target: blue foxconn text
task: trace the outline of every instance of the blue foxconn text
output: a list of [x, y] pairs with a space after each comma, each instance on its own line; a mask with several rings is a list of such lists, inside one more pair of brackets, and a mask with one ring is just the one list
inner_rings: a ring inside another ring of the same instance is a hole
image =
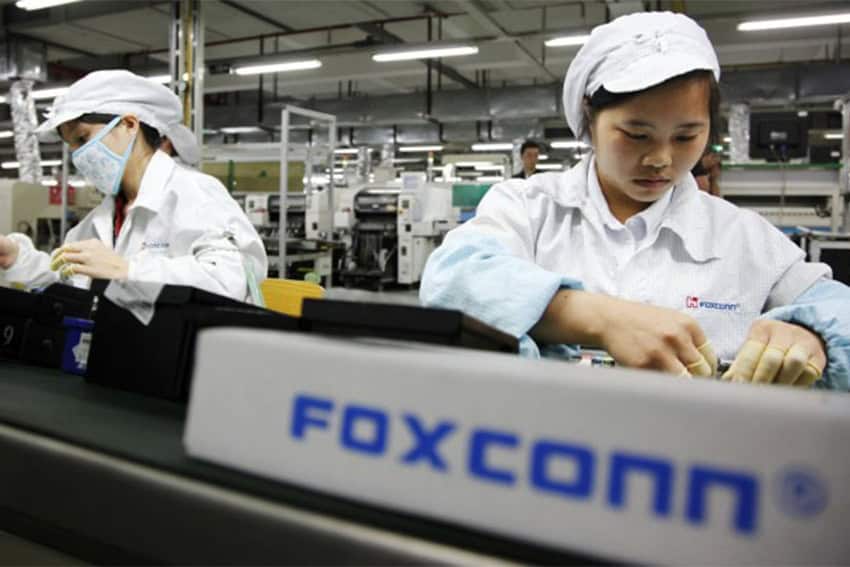
[[[641, 475], [651, 480], [652, 492], [650, 514], [658, 519], [674, 516], [673, 496], [677, 482], [685, 482], [684, 520], [699, 527], [708, 521], [709, 494], [714, 490], [723, 490], [733, 497], [734, 509], [730, 523], [733, 532], [750, 536], [757, 530], [760, 487], [756, 474], [707, 463], [694, 463], [683, 467], [667, 457], [625, 450], [616, 450], [606, 454], [575, 440], [540, 438], [527, 438], [507, 429], [485, 426], [467, 426], [450, 419], [435, 420], [423, 418], [412, 412], [400, 412], [396, 415], [381, 407], [356, 403], [337, 404], [331, 398], [303, 393], [294, 396], [289, 431], [294, 440], [308, 444], [315, 435], [334, 434], [342, 450], [373, 458], [390, 458], [405, 466], [424, 466], [439, 474], [462, 474], [471, 480], [509, 488], [525, 483], [538, 493], [571, 500], [590, 500], [600, 490], [604, 491], [604, 502], [611, 510], [626, 509], [629, 505], [627, 479], [632, 475]], [[527, 477], [521, 478], [516, 469], [493, 465], [491, 456], [500, 452], [528, 459]], [[465, 445], [465, 463], [450, 463], [440, 448], [452, 436], [463, 436]], [[398, 429], [405, 430], [412, 444], [398, 455], [389, 455], [390, 436], [399, 434]], [[573, 465], [574, 474], [568, 479], [556, 477], [551, 470], [558, 461]], [[599, 462], [607, 458], [607, 478], [601, 478]], [[332, 421], [339, 431], [330, 431]]]

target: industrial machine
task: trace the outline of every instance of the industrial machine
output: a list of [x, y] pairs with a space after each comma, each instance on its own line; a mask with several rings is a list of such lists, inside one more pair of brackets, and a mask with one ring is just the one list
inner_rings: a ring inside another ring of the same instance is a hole
[[416, 284], [420, 281], [427, 259], [440, 243], [447, 232], [456, 226], [456, 216], [452, 207], [452, 186], [448, 184], [431, 184], [416, 190], [405, 190], [400, 193], [397, 219], [398, 249], [398, 261], [397, 280], [399, 284], [406, 285]]
[[371, 287], [380, 290], [387, 284], [395, 282], [397, 273], [395, 261], [398, 245], [397, 230], [398, 200], [400, 189], [388, 187], [373, 187], [360, 190], [354, 198], [353, 207], [354, 221], [351, 233], [351, 246], [347, 252], [346, 264], [341, 274], [342, 282], [346, 287], [357, 286]]
[[841, 191], [838, 165], [752, 163], [725, 166], [720, 181], [721, 192], [723, 197], [739, 206], [753, 209], [779, 228], [792, 228], [800, 226], [808, 228], [839, 230], [845, 203]]
[[307, 240], [314, 241], [330, 240], [333, 230], [333, 213], [330, 206], [328, 190], [321, 190], [305, 195], [304, 236]]
[[827, 264], [832, 268], [833, 278], [850, 286], [850, 232], [837, 232], [815, 231], [801, 229], [800, 246], [806, 251], [808, 260], [812, 262], [822, 262]]
[[[287, 194], [286, 218], [287, 248], [285, 277], [293, 279], [302, 279], [306, 273], [313, 272], [328, 283], [332, 272], [331, 252], [325, 249], [321, 242], [325, 239], [322, 235], [330, 234], [330, 213], [324, 192], [315, 192], [311, 194], [297, 193]], [[234, 199], [242, 205], [250, 221], [255, 227], [263, 240], [269, 260], [269, 277], [284, 277], [279, 269], [280, 198], [279, 193], [248, 192], [233, 194]], [[312, 208], [312, 212], [308, 213], [308, 202]], [[308, 215], [310, 219], [309, 225], [307, 219]]]
[[[351, 244], [341, 276], [344, 285], [381, 289], [388, 284], [412, 285], [418, 283], [428, 257], [439, 244], [444, 234], [456, 225], [455, 215], [452, 206], [452, 190], [450, 184], [423, 184], [413, 187], [396, 187], [392, 185], [366, 185], [355, 194], [352, 205]], [[341, 223], [348, 220], [346, 210], [335, 213], [335, 219]]]

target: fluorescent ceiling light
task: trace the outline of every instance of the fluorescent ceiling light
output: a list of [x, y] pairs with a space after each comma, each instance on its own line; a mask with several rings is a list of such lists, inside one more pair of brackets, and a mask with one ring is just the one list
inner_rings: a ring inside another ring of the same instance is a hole
[[65, 93], [68, 89], [68, 87], [59, 87], [55, 88], [51, 88], [32, 91], [32, 97], [34, 100], [51, 99]]
[[554, 141], [550, 144], [552, 148], [559, 149], [570, 149], [585, 148], [589, 146], [585, 143], [578, 140], [564, 140], [560, 141]]
[[424, 145], [422, 146], [407, 146], [399, 147], [397, 151], [405, 153], [424, 152], [438, 152], [443, 150], [443, 145]]
[[549, 159], [549, 156], [546, 154], [541, 154], [537, 157], [540, 161], [544, 161]]
[[828, 25], [832, 25], [850, 23], [850, 13], [837, 13], [837, 14], [814, 16], [776, 19], [746, 21], [739, 24], [736, 28], [740, 31], [757, 31]]
[[797, 112], [798, 117], [804, 118], [803, 117], [808, 117], [808, 111], [806, 110], [801, 110]]
[[[343, 155], [357, 155], [359, 152], [359, 148], [339, 148], [334, 150], [334, 154]], [[370, 151], [372, 149], [366, 148]]]
[[260, 133], [265, 132], [262, 128], [255, 126], [239, 126], [235, 127], [224, 127], [219, 129], [220, 132], [226, 134], [241, 134]]
[[730, 143], [731, 141], [731, 137], [727, 136], [728, 137], [724, 137], [722, 141], [725, 143]]
[[513, 143], [476, 143], [471, 146], [472, 151], [479, 151], [483, 152], [488, 151], [508, 151], [513, 149]]
[[165, 84], [171, 82], [171, 76], [167, 74], [162, 75], [157, 75], [145, 77], [150, 80], [161, 84]]
[[73, 3], [80, 0], [19, 0], [15, 5], [19, 8], [25, 10], [30, 11], [53, 7]]
[[561, 36], [544, 41], [545, 46], [550, 47], [554, 47], [577, 46], [582, 45], [588, 41], [590, 35], [586, 34], [582, 35]]
[[285, 72], [321, 68], [322, 62], [316, 59], [309, 59], [311, 60], [292, 61], [277, 63], [253, 65], [248, 65], [234, 68], [235, 75], [250, 75]]
[[839, 151], [833, 151], [830, 153], [830, 157], [839, 158], [841, 155]]
[[[5, 169], [18, 169], [20, 166], [19, 162], [15, 161], [9, 161], [0, 163], [0, 168]], [[58, 166], [62, 164], [61, 160], [55, 159], [57, 160], [41, 160], [41, 167], [47, 167]]]
[[563, 169], [563, 164], [557, 164], [553, 163], [551, 164], [541, 164], [537, 165], [537, 169], [540, 170], [559, 170]]
[[474, 167], [476, 171], [503, 171], [503, 166], [499, 165], [476, 165]]
[[824, 139], [836, 140], [840, 140], [844, 138], [843, 133], [828, 133], [824, 134]]
[[504, 180], [504, 178], [500, 176], [480, 176], [476, 178], [476, 181], [483, 182], [499, 182]]
[[0, 139], [10, 138], [14, 136], [14, 132], [11, 130], [3, 130], [5, 131], [0, 131]]
[[477, 54], [479, 50], [478, 46], [464, 45], [446, 45], [443, 46], [411, 48], [384, 52], [373, 55], [372, 59], [377, 62], [387, 62], [419, 59], [451, 57]]

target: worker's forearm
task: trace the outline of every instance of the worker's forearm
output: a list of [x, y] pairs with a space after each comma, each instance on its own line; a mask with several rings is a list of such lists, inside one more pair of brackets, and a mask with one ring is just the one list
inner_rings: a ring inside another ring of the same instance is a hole
[[603, 331], [606, 325], [605, 317], [607, 300], [606, 296], [578, 290], [561, 290], [552, 299], [540, 320], [531, 330], [529, 334], [537, 341], [550, 344], [580, 344], [590, 346], [600, 346]]

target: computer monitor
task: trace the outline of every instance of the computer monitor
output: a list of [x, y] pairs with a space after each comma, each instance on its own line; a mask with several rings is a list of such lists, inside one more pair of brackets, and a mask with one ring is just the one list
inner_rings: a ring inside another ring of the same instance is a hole
[[795, 112], [777, 112], [775, 113], [751, 113], [750, 118], [750, 158], [755, 159], [764, 159], [768, 161], [787, 161], [793, 158], [806, 157], [808, 150], [808, 122], [807, 117], [801, 117]]

